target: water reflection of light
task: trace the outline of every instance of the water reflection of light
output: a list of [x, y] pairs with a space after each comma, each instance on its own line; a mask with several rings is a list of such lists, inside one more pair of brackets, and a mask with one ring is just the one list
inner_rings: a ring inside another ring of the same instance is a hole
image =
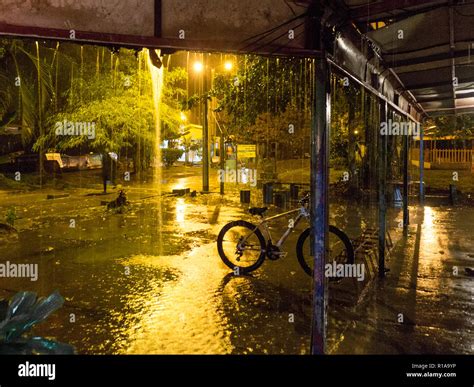
[[247, 184], [249, 180], [248, 175], [248, 169], [244, 168], [242, 168], [241, 173], [241, 180], [240, 178], [241, 183], [246, 184]]
[[221, 282], [226, 270], [218, 265], [209, 266], [209, 261], [203, 258], [213, 253], [215, 245], [211, 243], [194, 249], [186, 254], [186, 260], [181, 256], [162, 256], [158, 257], [138, 255], [124, 261], [126, 265], [162, 271], [166, 267], [170, 268], [171, 278], [167, 279], [167, 275], [164, 271], [142, 292], [129, 294], [128, 303], [141, 305], [140, 311], [134, 317], [135, 324], [127, 330], [128, 346], [126, 352], [132, 354], [198, 354], [222, 354], [231, 353], [234, 349], [231, 339], [231, 327], [221, 307], [220, 298], [214, 296]]
[[188, 180], [185, 178], [177, 178], [172, 187], [172, 190], [184, 189], [186, 188], [188, 184]]
[[432, 207], [425, 206], [424, 211], [424, 220], [423, 218], [424, 225], [423, 229], [424, 237], [424, 241], [431, 244], [436, 242], [436, 238], [437, 234], [435, 229], [434, 226], [434, 218], [435, 214]]
[[185, 219], [186, 204], [184, 200], [184, 198], [179, 198], [177, 199], [176, 208], [176, 222], [181, 223], [183, 223]]
[[[447, 247], [446, 235], [446, 231], [441, 222], [435, 222], [435, 219], [439, 220], [441, 214], [435, 209], [428, 206], [424, 208], [424, 214], [422, 231], [420, 249], [419, 274], [420, 276], [419, 285], [423, 287], [426, 278], [432, 277], [434, 272], [438, 273], [443, 270], [443, 260], [444, 254], [440, 254], [440, 251], [444, 251]], [[434, 276], [430, 281], [430, 286], [435, 286], [437, 289], [440, 285], [440, 277]]]

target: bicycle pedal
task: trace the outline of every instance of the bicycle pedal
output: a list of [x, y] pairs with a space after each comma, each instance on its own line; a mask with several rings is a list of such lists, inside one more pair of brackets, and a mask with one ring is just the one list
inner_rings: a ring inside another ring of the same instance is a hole
[[271, 253], [267, 255], [268, 259], [275, 261], [283, 257], [287, 257], [285, 256], [289, 253], [285, 252], [273, 251]]

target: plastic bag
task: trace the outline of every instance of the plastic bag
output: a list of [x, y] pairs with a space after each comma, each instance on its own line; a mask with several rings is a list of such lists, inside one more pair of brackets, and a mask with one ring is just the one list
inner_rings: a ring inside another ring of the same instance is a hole
[[38, 298], [35, 292], [20, 292], [14, 295], [9, 302], [3, 300], [0, 303], [0, 354], [10, 353], [15, 354], [70, 354], [74, 353], [74, 348], [68, 344], [64, 344], [38, 337], [28, 338], [22, 336], [34, 325], [44, 320], [63, 305], [65, 299], [56, 291], [47, 297]]

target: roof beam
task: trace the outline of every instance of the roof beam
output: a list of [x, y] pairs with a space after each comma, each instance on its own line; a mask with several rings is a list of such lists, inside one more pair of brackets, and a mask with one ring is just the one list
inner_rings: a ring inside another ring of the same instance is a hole
[[407, 59], [398, 60], [392, 61], [385, 57], [384, 59], [389, 63], [390, 63], [392, 68], [400, 68], [406, 66], [416, 65], [421, 64], [427, 64], [432, 62], [454, 58], [468, 57], [471, 53], [469, 49], [464, 50], [459, 50], [452, 53], [448, 52], [444, 53], [440, 53], [427, 56], [423, 56]]
[[[438, 96], [436, 97], [432, 97], [424, 99], [419, 97], [417, 99], [419, 103], [423, 105], [423, 104], [433, 102], [444, 102], [451, 98], [446, 99], [445, 96]], [[456, 100], [461, 100], [467, 98], [473, 98], [474, 96], [474, 92], [470, 92], [470, 93], [463, 94], [461, 95], [457, 95]]]
[[379, 15], [386, 13], [390, 13], [396, 10], [403, 11], [408, 8], [415, 7], [426, 6], [416, 12], [424, 11], [427, 8], [437, 7], [447, 5], [448, 1], [441, 2], [434, 0], [393, 0], [391, 1], [383, 1], [356, 7], [351, 9], [349, 12], [351, 18], [356, 19], [364, 18], [364, 21], [372, 21], [379, 20], [381, 16]]
[[[453, 102], [453, 100], [450, 96], [449, 98], [441, 98], [435, 99], [435, 98], [419, 101], [419, 103], [423, 105], [428, 104], [435, 102], [443, 103], [448, 102]], [[472, 93], [466, 94], [461, 97], [463, 98], [459, 98], [459, 95], [456, 99], [457, 101], [461, 101], [466, 98], [473, 98], [474, 96], [474, 92]]]
[[[375, 96], [381, 100], [387, 103], [392, 109], [396, 111], [400, 114], [410, 119], [415, 122], [419, 122], [419, 120], [413, 116], [408, 112], [404, 110], [393, 102], [391, 101], [385, 96], [366, 82], [361, 80], [356, 76], [352, 74], [349, 70], [338, 64], [329, 56], [327, 60], [332, 67], [330, 71], [334, 68], [342, 73], [346, 75], [353, 80], [358, 84], [363, 87]], [[424, 109], [418, 104], [421, 110]]]
[[455, 115], [464, 114], [470, 114], [474, 113], [474, 105], [471, 106], [463, 107], [446, 108], [442, 108], [428, 109], [426, 111], [430, 116], [447, 115], [452, 115], [457, 114]]
[[[433, 88], [444, 86], [452, 84], [452, 82], [447, 83], [446, 81], [440, 81], [438, 82], [426, 83], [422, 84], [410, 85], [404, 85], [410, 90], [415, 90]], [[470, 77], [467, 77], [462, 79], [458, 79], [458, 83], [460, 84], [465, 83], [470, 83], [474, 82], [474, 76]]]
[[[77, 43], [132, 48], [157, 48], [171, 52], [178, 50], [184, 50], [214, 52], [225, 52], [239, 54], [250, 52], [261, 55], [311, 57], [317, 58], [321, 56], [319, 51], [281, 46], [271, 44], [253, 51], [245, 51], [240, 48], [238, 42], [231, 43], [223, 41], [198, 40], [170, 38], [103, 33], [76, 30], [76, 39], [73, 41]], [[71, 42], [69, 35], [69, 30], [53, 28], [18, 26], [0, 22], [0, 36], [9, 36], [13, 38], [48, 39], [56, 41], [66, 41]]]
[[454, 80], [458, 81], [457, 80], [456, 75], [456, 65], [454, 56], [455, 48], [454, 25], [454, 10], [452, 6], [452, 0], [450, 0], [449, 15], [450, 42], [450, 49], [449, 53], [451, 58], [452, 76], [452, 93], [453, 105], [456, 106], [456, 88]]

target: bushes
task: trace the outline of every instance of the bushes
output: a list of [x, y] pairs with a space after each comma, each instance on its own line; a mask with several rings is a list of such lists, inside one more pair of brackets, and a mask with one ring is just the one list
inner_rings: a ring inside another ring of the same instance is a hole
[[9, 207], [6, 214], [6, 222], [9, 226], [13, 227], [15, 222], [18, 218], [16, 214], [16, 211], [14, 207]]
[[162, 154], [162, 160], [167, 168], [173, 165], [182, 155], [184, 151], [181, 149], [167, 148], [165, 148], [161, 150]]

